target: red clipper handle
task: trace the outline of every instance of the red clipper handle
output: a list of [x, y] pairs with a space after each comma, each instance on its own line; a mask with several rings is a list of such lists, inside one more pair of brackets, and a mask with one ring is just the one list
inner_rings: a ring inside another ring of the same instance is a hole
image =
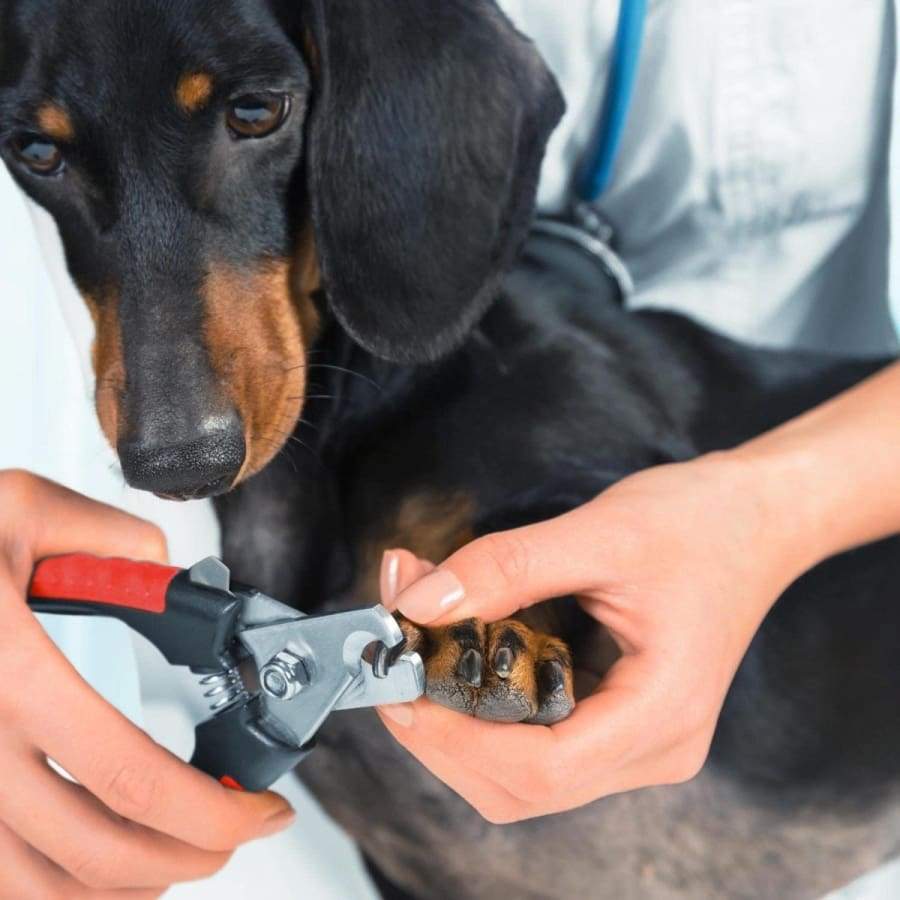
[[46, 559], [35, 567], [29, 594], [31, 600], [49, 600], [118, 607], [158, 614], [165, 612], [167, 592], [173, 580], [182, 571], [177, 568], [150, 563], [119, 559], [105, 559], [82, 554], [76, 554]]
[[185, 665], [197, 671], [213, 672], [232, 668], [235, 664], [232, 652], [242, 600], [230, 592], [192, 582], [190, 571], [152, 563], [100, 558], [78, 554], [45, 559], [35, 569], [29, 591], [29, 604], [35, 612], [63, 615], [105, 616], [118, 619], [151, 641], [173, 665]]

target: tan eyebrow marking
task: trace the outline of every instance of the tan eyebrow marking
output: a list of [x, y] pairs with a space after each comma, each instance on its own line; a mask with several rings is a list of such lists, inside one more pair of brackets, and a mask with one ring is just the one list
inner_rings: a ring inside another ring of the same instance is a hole
[[305, 53], [305, 59], [313, 75], [318, 76], [320, 71], [320, 53], [311, 29], [308, 27], [303, 30], [302, 37], [302, 43]]
[[43, 133], [56, 140], [65, 141], [72, 141], [75, 135], [74, 127], [70, 116], [64, 109], [54, 102], [47, 102], [38, 110], [37, 117], [38, 124]]
[[211, 76], [205, 73], [196, 72], [184, 75], [180, 78], [176, 88], [176, 101], [182, 111], [189, 114], [197, 111], [204, 107], [211, 97], [213, 86], [213, 80]]

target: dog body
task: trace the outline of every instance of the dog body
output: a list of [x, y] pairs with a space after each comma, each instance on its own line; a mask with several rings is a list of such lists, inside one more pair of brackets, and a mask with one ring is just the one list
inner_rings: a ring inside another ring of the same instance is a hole
[[[423, 553], [448, 553], [470, 536], [541, 519], [584, 502], [631, 471], [731, 445], [795, 415], [873, 373], [881, 363], [843, 363], [816, 355], [749, 350], [672, 315], [625, 312], [610, 299], [599, 266], [593, 283], [567, 274], [584, 265], [578, 250], [533, 237], [498, 303], [458, 353], [424, 371], [385, 363], [363, 352], [339, 332], [322, 346], [332, 364], [353, 371], [328, 370], [320, 385], [333, 398], [296, 433], [316, 454], [295, 445], [270, 470], [219, 501], [229, 562], [239, 574], [269, 577], [268, 588], [309, 608], [307, 597], [324, 597], [336, 608], [372, 599], [372, 547], [411, 546]], [[524, 897], [747, 898], [816, 896], [887, 860], [900, 849], [898, 671], [898, 613], [891, 597], [900, 568], [899, 541], [892, 540], [828, 562], [792, 587], [767, 620], [737, 676], [720, 722], [710, 763], [695, 782], [607, 799], [571, 813], [502, 828], [489, 825], [394, 743], [371, 714], [332, 717], [300, 774], [333, 816], [356, 838], [391, 896], [482, 898], [500, 893]], [[577, 665], [600, 666], [595, 630], [576, 615], [565, 622]], [[311, 491], [323, 506], [311, 515]], [[324, 472], [332, 477], [332, 488], [322, 492]]]
[[[381, 550], [400, 545], [437, 560], [480, 533], [539, 520], [574, 507], [633, 471], [739, 443], [860, 381], [881, 365], [743, 348], [673, 315], [623, 312], [605, 281], [572, 247], [534, 236], [512, 266], [529, 226], [543, 146], [563, 109], [557, 90], [534, 50], [487, 0], [230, 0], [215, 7], [181, 0], [0, 0], [0, 152], [21, 185], [59, 224], [71, 273], [96, 321], [97, 413], [131, 484], [176, 499], [216, 495], [226, 558], [236, 576], [308, 611], [372, 603]], [[827, 890], [900, 851], [897, 751], [900, 747], [900, 609], [894, 599], [900, 555], [894, 539], [830, 561], [794, 585], [770, 615], [734, 681], [706, 771], [692, 784], [612, 798], [571, 813], [504, 828], [491, 827], [398, 748], [370, 713], [333, 716], [301, 775], [362, 846], [387, 896], [446, 896], [801, 897]], [[576, 682], [595, 683], [612, 658], [609, 639], [574, 603], [561, 600], [524, 625], [501, 625], [500, 639], [518, 636], [516, 664], [553, 677], [553, 697], [571, 697], [570, 651], [542, 635], [560, 635], [574, 655]], [[428, 637], [429, 693], [453, 706], [461, 683], [458, 668], [438, 672], [434, 660], [455, 659], [478, 636], [464, 630]], [[495, 718], [542, 719], [548, 697], [512, 693], [480, 707]]]

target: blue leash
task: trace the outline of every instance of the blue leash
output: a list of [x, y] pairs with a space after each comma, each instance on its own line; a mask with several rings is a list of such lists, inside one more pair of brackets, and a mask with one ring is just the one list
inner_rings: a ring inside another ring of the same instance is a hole
[[598, 127], [592, 142], [592, 149], [585, 159], [577, 176], [576, 187], [578, 198], [582, 203], [594, 203], [605, 191], [609, 185], [633, 97], [646, 18], [647, 0], [621, 0], [617, 29], [608, 78], [608, 82]]
[[622, 301], [633, 293], [634, 285], [626, 266], [613, 249], [614, 230], [594, 205], [609, 185], [633, 97], [647, 12], [647, 0], [620, 0], [619, 16], [601, 115], [588, 152], [575, 174], [572, 186], [573, 204], [570, 210], [571, 219], [538, 218], [533, 227], [536, 232], [572, 243], [597, 260], [604, 271], [618, 286]]

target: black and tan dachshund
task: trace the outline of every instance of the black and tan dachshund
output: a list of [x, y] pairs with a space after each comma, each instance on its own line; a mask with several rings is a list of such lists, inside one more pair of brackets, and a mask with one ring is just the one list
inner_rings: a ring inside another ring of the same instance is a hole
[[[373, 575], [384, 547], [403, 546], [437, 560], [478, 534], [547, 517], [582, 503], [632, 471], [736, 443], [801, 412], [863, 378], [879, 365], [743, 348], [670, 314], [623, 312], [611, 298], [604, 275], [564, 241], [528, 235], [544, 146], [564, 108], [556, 86], [535, 50], [487, 0], [0, 0], [0, 148], [21, 188], [56, 217], [71, 273], [95, 321], [96, 411], [130, 485], [173, 498], [217, 497], [227, 559], [237, 574], [308, 610], [374, 600]], [[616, 797], [571, 813], [508, 827], [490, 826], [395, 745], [371, 712], [334, 717], [301, 774], [322, 802], [359, 842], [386, 897], [786, 898], [815, 896], [900, 852], [900, 545], [893, 539], [827, 562], [791, 588], [771, 613], [738, 674], [722, 715], [709, 765], [693, 783]], [[439, 702], [495, 720], [550, 722], [572, 709], [572, 671], [602, 673], [607, 642], [563, 600], [542, 623], [479, 624], [413, 635], [428, 658], [429, 692]]]

